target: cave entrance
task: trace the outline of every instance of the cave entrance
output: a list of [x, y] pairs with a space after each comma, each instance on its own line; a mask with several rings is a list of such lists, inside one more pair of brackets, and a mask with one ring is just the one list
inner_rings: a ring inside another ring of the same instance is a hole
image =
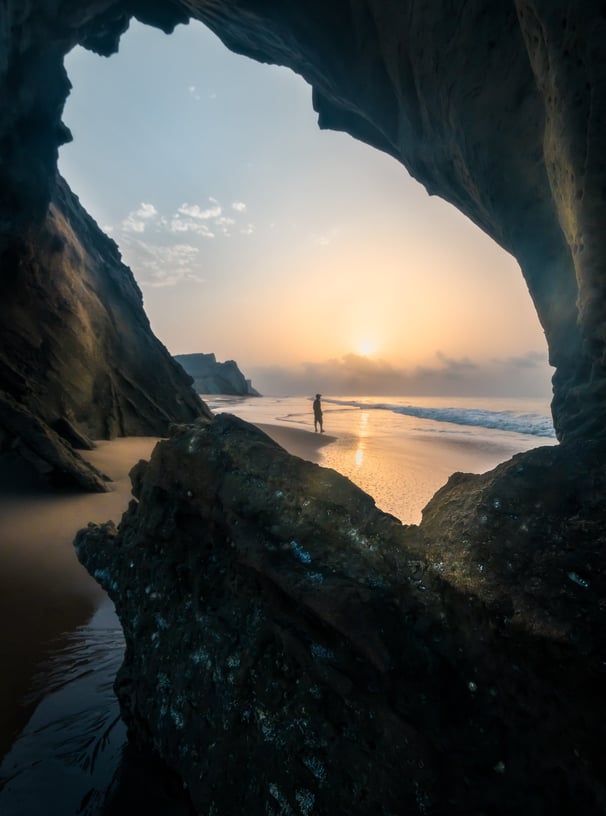
[[135, 22], [121, 40], [120, 52], [107, 61], [78, 47], [66, 59], [73, 88], [63, 116], [75, 139], [61, 150], [60, 168], [88, 210], [116, 241], [141, 286], [152, 328], [172, 353], [215, 352], [219, 359], [235, 359], [263, 393], [328, 391], [342, 393], [351, 379], [371, 393], [421, 393], [505, 395], [530, 394], [548, 399], [550, 390], [544, 338], [515, 260], [450, 205], [427, 194], [395, 160], [341, 133], [318, 130], [312, 110], [310, 86], [288, 69], [263, 65], [232, 53], [200, 22], [178, 27], [171, 36]]
[[[75, 139], [62, 150], [61, 170], [97, 221], [116, 241], [141, 286], [151, 326], [172, 354], [215, 353], [217, 360], [235, 360], [262, 395], [299, 395], [300, 401], [258, 416], [250, 405], [237, 410], [253, 423], [282, 418], [313, 430], [308, 396], [321, 392], [331, 414], [324, 426], [341, 440], [323, 449], [317, 459], [353, 479], [385, 509], [407, 522], [419, 522], [422, 507], [454, 470], [482, 472], [520, 451], [553, 440], [549, 415], [550, 371], [546, 363], [545, 340], [516, 261], [448, 203], [428, 195], [396, 160], [342, 133], [317, 129], [309, 86], [289, 69], [264, 65], [232, 53], [201, 23], [193, 22], [168, 36], [135, 22], [121, 39], [120, 52], [108, 61], [77, 48], [68, 58], [67, 67], [74, 86], [63, 116]], [[354, 427], [340, 413], [352, 396], [414, 406], [406, 419], [409, 433], [424, 432], [416, 458], [376, 439], [393, 439], [401, 430], [377, 422], [378, 413], [363, 414]], [[431, 438], [452, 444], [453, 458], [443, 445], [428, 478], [424, 444]], [[542, 424], [539, 437], [525, 425], [503, 425], [507, 410]], [[489, 452], [480, 459], [461, 443], [471, 435]], [[514, 442], [484, 436], [518, 429]], [[529, 397], [522, 409], [510, 398]]]

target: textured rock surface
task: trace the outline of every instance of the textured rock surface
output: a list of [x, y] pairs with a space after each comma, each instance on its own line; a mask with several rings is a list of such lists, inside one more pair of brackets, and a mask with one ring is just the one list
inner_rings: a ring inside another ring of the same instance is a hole
[[62, 64], [63, 55], [77, 42], [106, 55], [115, 50], [131, 15], [167, 30], [194, 17], [209, 25], [232, 49], [263, 61], [287, 64], [312, 83], [321, 126], [344, 130], [398, 158], [429, 191], [451, 201], [518, 259], [546, 334], [555, 374], [554, 416], [559, 438], [602, 434], [605, 385], [604, 238], [606, 165], [602, 158], [605, 130], [606, 14], [601, 0], [572, 3], [567, 0], [470, 0], [462, 5], [451, 0], [390, 2], [367, 0], [299, 3], [292, 0], [99, 0], [4, 4], [0, 25], [0, 87], [4, 106], [0, 129], [0, 248], [44, 216], [54, 187], [57, 145], [70, 137], [59, 117], [69, 86]]
[[[111, 438], [123, 435], [166, 435], [170, 422], [192, 419], [205, 413], [206, 409], [190, 387], [191, 381], [152, 333], [143, 309], [141, 294], [129, 269], [122, 264], [116, 244], [104, 235], [82, 208], [63, 180], [58, 180], [45, 224], [16, 242], [4, 253], [0, 283], [3, 295], [0, 301], [0, 391], [7, 394], [0, 413], [0, 451], [21, 452], [38, 473], [47, 474], [51, 480], [85, 486], [96, 477], [89, 465], [69, 451], [71, 447], [91, 448], [90, 438]], [[45, 446], [40, 445], [39, 434], [45, 435]], [[25, 454], [35, 450], [36, 458]]]
[[235, 361], [231, 360], [219, 363], [213, 353], [197, 353], [193, 354], [175, 355], [175, 359], [193, 379], [193, 387], [198, 394], [221, 394], [247, 396], [259, 396], [258, 392], [252, 387], [251, 381], [246, 379]]
[[[482, 477], [456, 476], [435, 500], [420, 528], [406, 527], [376, 509], [372, 500], [339, 474], [288, 455], [259, 430], [225, 414], [209, 423], [179, 428], [173, 438], [158, 445], [149, 464], [141, 463], [132, 472], [135, 497], [117, 532], [111, 523], [80, 532], [77, 541], [78, 556], [114, 599], [128, 645], [116, 687], [131, 739], [158, 752], [185, 781], [198, 813], [303, 814], [602, 814], [606, 804], [603, 602], [605, 585], [603, 545], [606, 527], [598, 506], [605, 478], [581, 477], [601, 451], [575, 447], [532, 451]], [[589, 488], [591, 513], [574, 516], [581, 490]], [[571, 468], [564, 488], [553, 463]]]
[[[0, 456], [14, 477], [16, 471], [29, 482], [34, 474], [36, 481], [47, 482], [56, 487], [72, 487], [77, 486], [92, 492], [106, 492], [109, 479], [81, 457], [63, 435], [58, 434], [7, 394], [0, 391]], [[81, 446], [91, 447], [82, 440]]]
[[109, 438], [123, 434], [164, 435], [171, 421], [188, 421], [207, 412], [191, 388], [191, 382], [152, 333], [143, 309], [141, 294], [129, 269], [122, 264], [116, 245], [100, 231], [56, 172], [57, 146], [72, 137], [59, 120], [70, 85], [62, 65], [64, 55], [78, 40], [104, 54], [116, 48], [119, 33], [126, 29], [129, 16], [113, 2], [46, 4], [26, 2], [0, 4], [0, 327], [0, 390], [4, 395], [0, 420], [0, 459], [13, 465], [16, 456], [37, 476], [45, 476], [52, 482], [101, 489], [98, 474], [69, 449], [91, 446], [90, 437]]
[[427, 543], [427, 558], [435, 563], [440, 563], [450, 582], [462, 592], [473, 591], [485, 604], [500, 607], [511, 622], [555, 640], [568, 641], [592, 656], [596, 671], [606, 671], [606, 638], [599, 610], [606, 610], [606, 520], [604, 516], [603, 498], [606, 492], [605, 448], [603, 443], [575, 443], [539, 448], [530, 454], [519, 454], [485, 475], [455, 474], [424, 509], [421, 528]]

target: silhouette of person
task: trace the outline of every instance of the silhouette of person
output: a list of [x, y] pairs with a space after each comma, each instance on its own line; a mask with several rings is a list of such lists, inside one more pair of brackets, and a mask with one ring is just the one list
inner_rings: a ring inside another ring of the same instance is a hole
[[313, 402], [314, 422], [315, 433], [318, 431], [318, 423], [322, 434], [324, 432], [323, 427], [323, 414], [320, 399], [322, 395], [317, 393]]

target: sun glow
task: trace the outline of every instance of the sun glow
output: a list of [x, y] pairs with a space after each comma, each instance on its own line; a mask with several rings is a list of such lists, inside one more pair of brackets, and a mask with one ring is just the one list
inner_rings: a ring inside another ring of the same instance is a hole
[[370, 339], [364, 339], [358, 342], [357, 347], [358, 353], [364, 356], [370, 356], [374, 353], [375, 349], [375, 345]]

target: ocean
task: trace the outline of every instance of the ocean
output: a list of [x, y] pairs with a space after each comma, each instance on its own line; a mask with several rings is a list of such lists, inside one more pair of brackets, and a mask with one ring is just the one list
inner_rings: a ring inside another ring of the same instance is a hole
[[[4, 611], [10, 637], [23, 641], [2, 649], [4, 675], [9, 667], [22, 685], [16, 694], [9, 681], [3, 704], [18, 710], [5, 712], [7, 722], [20, 722], [19, 729], [0, 765], [0, 815], [7, 816], [114, 816], [139, 810], [150, 816], [176, 816], [186, 811], [168, 796], [153, 767], [146, 767], [146, 758], [128, 756], [124, 729], [111, 685], [122, 658], [122, 633], [111, 603], [79, 564], [70, 544], [76, 531], [88, 521], [118, 520], [130, 497], [126, 473], [139, 457], [148, 457], [153, 441], [146, 439], [103, 442], [90, 458], [116, 479], [116, 491], [105, 496], [19, 497], [0, 495], [0, 558], [14, 595]], [[417, 523], [428, 500], [454, 471], [484, 472], [518, 452], [556, 442], [547, 402], [523, 399], [345, 397], [323, 396], [325, 446], [312, 446], [310, 459], [341, 472], [373, 496], [378, 506], [407, 523]], [[313, 432], [311, 397], [240, 398], [211, 396], [206, 401], [215, 412], [227, 411], [255, 423]], [[127, 785], [110, 809], [103, 808], [108, 792], [112, 790], [119, 770]]]

